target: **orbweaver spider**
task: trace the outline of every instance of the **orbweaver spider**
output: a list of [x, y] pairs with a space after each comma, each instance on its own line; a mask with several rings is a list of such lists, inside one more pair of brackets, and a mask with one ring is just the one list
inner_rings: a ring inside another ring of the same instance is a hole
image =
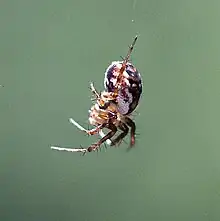
[[[142, 91], [142, 81], [140, 73], [137, 70], [129, 61], [130, 56], [133, 50], [135, 44], [137, 40], [137, 35], [129, 48], [127, 55], [123, 61], [114, 61], [107, 69], [105, 73], [104, 84], [105, 90], [100, 93], [98, 93], [93, 84], [94, 83], [90, 83], [90, 88], [95, 98], [95, 103], [89, 111], [89, 123], [95, 127], [91, 130], [87, 130], [81, 126], [75, 121], [71, 117], [69, 121], [82, 131], [89, 135], [100, 134], [101, 138], [99, 141], [91, 145], [87, 148], [81, 148], [75, 149], [70, 148], [50, 147], [53, 149], [58, 150], [62, 150], [74, 152], [81, 152], [85, 153], [95, 151], [93, 150], [98, 150], [101, 145], [106, 142], [112, 146], [120, 143], [123, 139], [128, 133], [130, 127], [130, 146], [132, 147], [135, 143], [135, 136], [136, 126], [134, 122], [130, 117], [130, 114], [134, 111], [138, 104]], [[110, 131], [105, 135], [101, 129], [108, 128]], [[114, 139], [113, 138], [119, 128], [122, 132]]]

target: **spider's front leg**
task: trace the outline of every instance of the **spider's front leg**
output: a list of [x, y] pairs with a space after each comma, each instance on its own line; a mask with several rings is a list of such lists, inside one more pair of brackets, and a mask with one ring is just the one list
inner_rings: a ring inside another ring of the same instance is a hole
[[108, 133], [96, 143], [91, 145], [92, 146], [88, 147], [88, 152], [90, 152], [98, 149], [101, 145], [102, 144], [106, 141], [110, 139], [114, 136], [117, 131], [117, 127], [112, 123], [110, 123], [106, 125], [103, 127], [110, 129], [110, 132]]
[[103, 124], [98, 126], [97, 126], [94, 128], [89, 130], [85, 130], [85, 132], [89, 135], [93, 135], [98, 134], [101, 129], [106, 125]]
[[90, 89], [95, 97], [95, 99], [99, 99], [100, 97], [100, 95], [95, 88], [93, 82], [91, 82], [90, 85]]
[[94, 135], [98, 133], [99, 133], [100, 130], [104, 127], [106, 126], [104, 124], [96, 126], [96, 127], [90, 130], [87, 130], [79, 124], [74, 120], [71, 118], [69, 119], [70, 123], [71, 123], [75, 126], [80, 130], [84, 132], [89, 135]]

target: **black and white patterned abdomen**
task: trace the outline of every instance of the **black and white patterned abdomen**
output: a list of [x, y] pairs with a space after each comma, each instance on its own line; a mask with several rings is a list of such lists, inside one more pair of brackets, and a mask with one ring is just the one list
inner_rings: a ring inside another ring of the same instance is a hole
[[[125, 71], [124, 71], [122, 80], [118, 93], [117, 102], [118, 110], [122, 115], [126, 115], [132, 113], [138, 105], [139, 101], [142, 91], [142, 81], [140, 73], [137, 70], [131, 63], [127, 63], [126, 66]], [[107, 92], [114, 92], [118, 74], [123, 62], [124, 61], [114, 61], [107, 69], [105, 73], [104, 85]]]

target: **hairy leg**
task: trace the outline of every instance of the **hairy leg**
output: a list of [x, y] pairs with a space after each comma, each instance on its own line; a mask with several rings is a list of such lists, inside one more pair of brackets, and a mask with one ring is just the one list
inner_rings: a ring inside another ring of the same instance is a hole
[[135, 143], [135, 138], [136, 126], [134, 122], [135, 121], [133, 121], [128, 117], [126, 117], [125, 120], [126, 124], [131, 128], [131, 134], [130, 132], [131, 135], [131, 139], [130, 144], [131, 148]]
[[94, 94], [96, 99], [100, 98], [100, 95], [95, 88], [93, 83], [91, 81], [90, 86], [90, 88], [93, 94], [93, 96]]
[[128, 133], [129, 129], [125, 123], [121, 122], [120, 123], [118, 127], [122, 130], [122, 134], [121, 132], [114, 140], [112, 140], [111, 146], [115, 145], [121, 142], [123, 139]]
[[98, 133], [99, 133], [100, 130], [105, 127], [105, 124], [99, 125], [92, 129], [88, 130], [87, 130], [84, 128], [74, 120], [71, 118], [69, 119], [70, 123], [72, 123], [74, 125], [80, 130], [84, 132], [89, 135], [94, 135]]
[[88, 152], [90, 152], [99, 148], [101, 145], [102, 144], [107, 140], [112, 138], [115, 134], [117, 131], [117, 127], [113, 124], [111, 123], [105, 126], [105, 127], [111, 130], [110, 131], [109, 133], [108, 133], [96, 143], [91, 145], [92, 146], [88, 147]]

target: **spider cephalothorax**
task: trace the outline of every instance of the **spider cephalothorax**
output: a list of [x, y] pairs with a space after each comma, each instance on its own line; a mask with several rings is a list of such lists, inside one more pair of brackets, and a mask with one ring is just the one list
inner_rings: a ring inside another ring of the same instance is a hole
[[95, 94], [96, 98], [96, 102], [91, 108], [89, 111], [89, 122], [90, 124], [96, 126], [93, 129], [85, 131], [87, 134], [92, 135], [99, 133], [102, 129], [106, 128], [110, 130], [110, 132], [106, 135], [101, 138], [98, 142], [92, 145], [88, 148], [89, 153], [90, 152], [100, 147], [101, 144], [110, 139], [114, 136], [118, 129], [119, 129], [123, 132], [114, 139], [112, 139], [110, 144], [111, 146], [115, 145], [121, 141], [127, 134], [129, 130], [128, 126], [131, 127], [131, 146], [133, 146], [135, 142], [135, 128], [136, 130], [135, 124], [129, 117], [129, 116], [121, 114], [118, 109], [118, 103], [116, 102], [116, 98], [114, 97], [114, 93], [110, 92], [103, 92], [99, 95], [93, 85], [92, 83], [91, 85], [91, 89], [94, 94]]

